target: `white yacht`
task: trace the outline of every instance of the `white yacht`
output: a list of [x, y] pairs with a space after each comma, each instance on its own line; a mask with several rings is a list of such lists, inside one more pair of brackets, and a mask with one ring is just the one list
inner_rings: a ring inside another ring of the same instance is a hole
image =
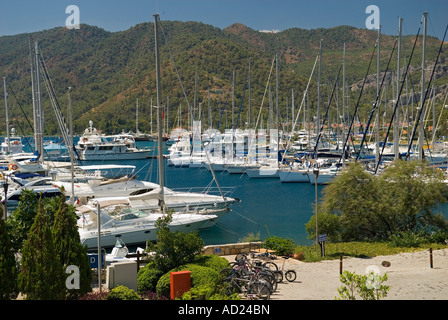
[[79, 152], [81, 160], [95, 161], [114, 160], [127, 160], [144, 159], [149, 157], [150, 149], [138, 149], [132, 135], [126, 134], [113, 135], [108, 136], [98, 133], [97, 129], [93, 127], [93, 123], [91, 120], [88, 127], [80, 138], [76, 147]]
[[[100, 229], [101, 235], [100, 239], [102, 247], [113, 247], [118, 239], [120, 239], [129, 245], [143, 243], [147, 241], [153, 241], [157, 240], [156, 226], [155, 227], [156, 220], [164, 216], [162, 213], [150, 213], [142, 211], [119, 201], [101, 201], [96, 204], [82, 206], [77, 208], [78, 222], [78, 229], [80, 236], [81, 243], [89, 248], [96, 248], [98, 243], [98, 206], [100, 209]], [[215, 224], [216, 214], [205, 215], [174, 213], [172, 216], [172, 220], [168, 225], [171, 231], [189, 232], [209, 228]]]

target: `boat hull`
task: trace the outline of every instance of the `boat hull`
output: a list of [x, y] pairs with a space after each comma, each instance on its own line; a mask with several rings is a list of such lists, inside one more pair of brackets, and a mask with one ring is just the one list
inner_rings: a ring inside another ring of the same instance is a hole
[[310, 177], [309, 179], [308, 171], [290, 170], [279, 170], [279, 177], [281, 182], [284, 183], [306, 183], [310, 182]]
[[244, 172], [251, 178], [277, 178], [279, 177], [278, 168], [269, 168], [263, 169], [259, 168], [261, 169], [248, 169]]
[[[100, 243], [101, 247], [114, 247], [118, 238], [128, 245], [133, 245], [145, 243], [147, 241], [156, 241], [157, 237], [156, 228], [153, 220], [147, 223], [143, 222], [120, 228], [109, 228], [101, 230]], [[216, 216], [210, 214], [209, 216], [192, 219], [192, 221], [187, 223], [185, 221], [181, 222], [177, 221], [175, 216], [169, 226], [170, 230], [174, 232], [182, 232], [186, 233], [198, 230], [202, 230], [212, 227], [215, 223]], [[98, 247], [98, 229], [88, 229], [90, 230], [79, 229], [81, 243], [91, 249]]]

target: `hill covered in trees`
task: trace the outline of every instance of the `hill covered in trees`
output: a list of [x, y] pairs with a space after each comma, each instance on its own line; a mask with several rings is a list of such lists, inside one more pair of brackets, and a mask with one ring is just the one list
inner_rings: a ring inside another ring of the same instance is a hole
[[[256, 117], [263, 102], [263, 120], [269, 116], [267, 106], [271, 100], [275, 106], [276, 70], [273, 60], [277, 53], [279, 58], [278, 81], [280, 119], [284, 122], [291, 119], [292, 89], [297, 112], [322, 40], [322, 107], [328, 99], [339, 69], [343, 61], [343, 44], [346, 43], [349, 106], [353, 109], [377, 39], [377, 32], [347, 26], [308, 30], [295, 28], [276, 33], [259, 32], [240, 24], [234, 24], [222, 30], [213, 26], [195, 22], [161, 21], [160, 49], [162, 80], [162, 96], [169, 129], [187, 122], [187, 106], [192, 107], [196, 118], [200, 115], [206, 129], [210, 123], [216, 128], [223, 109], [221, 128], [230, 128], [233, 105], [235, 122], [241, 107], [239, 126], [243, 129], [248, 118], [249, 102], [248, 76], [250, 61], [251, 119]], [[148, 133], [151, 129], [151, 104], [156, 105], [154, 41], [154, 24], [148, 21], [121, 32], [109, 32], [95, 26], [83, 25], [78, 29], [55, 28], [34, 33], [0, 37], [0, 75], [6, 78], [10, 121], [20, 134], [29, 134], [33, 132], [26, 119], [32, 121], [31, 78], [30, 73], [30, 42], [38, 42], [40, 52], [44, 59], [63, 113], [67, 116], [67, 88], [71, 86], [74, 126], [74, 134], [80, 134], [91, 119], [98, 129], [108, 133], [135, 130], [136, 103], [138, 98], [139, 114], [139, 129]], [[42, 87], [42, 98], [45, 117], [45, 135], [60, 134], [44, 85]], [[381, 35], [381, 71], [385, 70], [396, 36]], [[419, 92], [422, 42], [420, 38], [412, 62], [413, 72], [411, 81]], [[360, 118], [367, 116], [375, 98], [376, 86], [367, 87], [361, 103]], [[427, 41], [428, 74], [431, 70], [441, 41], [430, 36]], [[442, 54], [436, 83], [441, 98], [446, 82], [445, 59]], [[317, 68], [312, 79], [308, 102], [313, 114], [317, 104]], [[409, 57], [415, 36], [405, 36], [402, 41], [402, 67]], [[338, 92], [333, 101], [335, 116], [337, 103], [342, 106], [342, 73], [339, 79]], [[0, 111], [0, 134], [5, 132], [5, 115]], [[372, 79], [376, 79], [376, 52], [370, 71]], [[396, 71], [397, 60], [395, 51], [389, 71]], [[265, 88], [270, 88], [272, 95], [264, 97]], [[235, 81], [235, 96], [229, 93]], [[155, 109], [153, 109], [153, 130], [155, 130]], [[0, 98], [4, 100], [3, 89]]]

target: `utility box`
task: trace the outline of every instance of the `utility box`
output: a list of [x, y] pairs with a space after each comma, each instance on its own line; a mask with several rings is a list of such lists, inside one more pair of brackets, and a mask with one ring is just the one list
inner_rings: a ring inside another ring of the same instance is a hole
[[189, 271], [180, 271], [178, 272], [174, 272], [170, 273], [170, 294], [172, 301], [176, 298], [180, 298], [183, 294], [191, 289], [191, 272]]
[[125, 286], [137, 292], [137, 269], [135, 261], [128, 261], [124, 262], [111, 263], [111, 265], [107, 267], [106, 285], [108, 289], [112, 289], [120, 285]]

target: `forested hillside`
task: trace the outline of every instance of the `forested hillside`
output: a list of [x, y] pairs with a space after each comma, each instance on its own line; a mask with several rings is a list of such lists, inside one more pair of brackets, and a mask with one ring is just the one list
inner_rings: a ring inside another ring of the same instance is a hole
[[[322, 104], [326, 102], [343, 60], [343, 42], [347, 49], [347, 83], [349, 87], [349, 104], [353, 109], [377, 39], [377, 32], [345, 26], [327, 29], [304, 30], [296, 28], [277, 33], [258, 32], [240, 24], [235, 24], [223, 30], [203, 23], [191, 22], [161, 21], [160, 51], [162, 78], [162, 98], [170, 129], [187, 121], [187, 106], [194, 108], [195, 119], [200, 113], [206, 129], [209, 123], [209, 104], [214, 128], [218, 123], [222, 110], [225, 110], [220, 129], [230, 128], [233, 105], [235, 122], [241, 108], [239, 127], [244, 128], [248, 116], [249, 98], [248, 78], [250, 60], [251, 72], [251, 119], [255, 119], [263, 102], [263, 119], [267, 119], [269, 101], [275, 101], [276, 77], [275, 66], [271, 69], [276, 52], [279, 58], [279, 115], [283, 122], [290, 120], [292, 89], [297, 112], [322, 39], [323, 52], [322, 67]], [[139, 24], [123, 32], [109, 32], [94, 26], [84, 25], [78, 30], [55, 28], [34, 33], [0, 37], [0, 75], [7, 80], [10, 123], [22, 134], [32, 134], [26, 118], [32, 123], [31, 79], [30, 72], [30, 42], [37, 41], [63, 111], [67, 115], [67, 88], [72, 87], [72, 102], [75, 134], [80, 134], [91, 119], [98, 129], [108, 133], [135, 130], [136, 100], [139, 106], [139, 130], [149, 132], [151, 128], [151, 102], [156, 105], [155, 80], [154, 35], [153, 22]], [[60, 134], [44, 85], [42, 87], [42, 98], [45, 117], [45, 135]], [[381, 67], [384, 72], [396, 37], [381, 35]], [[412, 80], [416, 91], [420, 91], [421, 38], [412, 60], [413, 71]], [[368, 114], [375, 95], [376, 85], [369, 85], [361, 101], [361, 117]], [[427, 38], [428, 75], [431, 70], [441, 41], [434, 38]], [[446, 81], [445, 54], [442, 53], [441, 66], [438, 71], [436, 85], [440, 88], [438, 92], [442, 98]], [[406, 36], [402, 43], [402, 67], [409, 57], [415, 36]], [[309, 105], [314, 111], [317, 104], [317, 72], [316, 68], [309, 94]], [[333, 101], [334, 107], [342, 105], [342, 73], [339, 80], [338, 92]], [[0, 112], [0, 135], [5, 133], [5, 114]], [[369, 73], [376, 79], [376, 54]], [[395, 52], [389, 71], [396, 71], [397, 56]], [[229, 95], [233, 80], [235, 73], [235, 96]], [[263, 99], [266, 87], [272, 92]], [[155, 109], [153, 109], [153, 129], [155, 130]], [[3, 103], [4, 97], [2, 88], [0, 97]]]

